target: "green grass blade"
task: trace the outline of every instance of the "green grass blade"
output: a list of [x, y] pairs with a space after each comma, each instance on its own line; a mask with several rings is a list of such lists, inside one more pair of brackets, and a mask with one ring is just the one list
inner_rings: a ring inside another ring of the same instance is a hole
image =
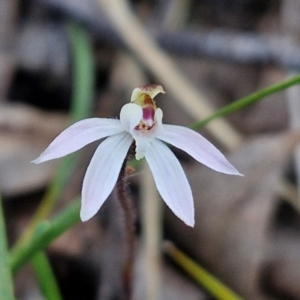
[[[91, 114], [94, 97], [95, 69], [92, 43], [87, 33], [80, 25], [73, 23], [68, 27], [71, 44], [71, 48], [73, 60], [73, 66], [72, 71], [73, 77], [72, 88], [72, 97], [70, 113], [71, 120], [74, 122], [87, 117]], [[78, 157], [78, 153], [74, 153], [63, 159], [60, 164], [55, 177], [49, 188], [35, 217], [35, 223], [46, 217], [51, 210], [60, 192], [65, 185], [69, 177], [72, 173], [74, 169], [75, 163]]]
[[2, 200], [0, 197], [0, 279], [0, 299], [11, 300], [15, 299], [13, 289], [12, 279], [11, 275], [11, 271], [9, 267], [9, 257], [7, 249], [6, 233], [4, 217], [2, 204]]
[[[47, 293], [47, 297], [51, 297], [51, 292], [46, 289], [42, 282], [51, 282], [55, 287], [55, 279], [51, 274], [49, 263], [39, 255], [34, 258], [34, 254], [45, 247], [54, 239], [70, 227], [79, 221], [79, 202], [74, 203], [68, 208], [51, 223], [45, 222], [41, 222], [41, 220], [47, 218], [59, 195], [73, 171], [78, 155], [79, 154], [75, 153], [63, 159], [60, 164], [56, 175], [45, 195], [31, 223], [21, 238], [12, 251], [10, 258], [11, 268], [14, 274], [27, 260], [32, 259], [39, 279], [42, 275], [44, 280], [39, 280], [40, 286], [43, 291]], [[89, 116], [91, 112], [94, 98], [95, 71], [93, 50], [91, 41], [83, 28], [76, 24], [69, 25], [69, 34], [73, 59], [73, 67], [72, 71], [73, 77], [73, 85], [70, 117], [74, 122]], [[59, 290], [53, 288], [53, 293], [59, 295]], [[60, 299], [54, 295], [51, 299]]]
[[195, 123], [190, 127], [195, 130], [203, 127], [215, 119], [219, 117], [223, 117], [237, 111], [263, 99], [268, 96], [281, 91], [290, 87], [296, 84], [300, 84], [300, 75], [296, 75], [283, 81], [260, 90], [236, 101], [218, 110], [213, 114], [207, 118], [201, 121]]
[[165, 252], [183, 269], [197, 282], [204, 288], [214, 297], [219, 300], [242, 300], [242, 298], [235, 293], [222, 283], [214, 276], [212, 275], [182, 252], [178, 249], [170, 242], [165, 242]]

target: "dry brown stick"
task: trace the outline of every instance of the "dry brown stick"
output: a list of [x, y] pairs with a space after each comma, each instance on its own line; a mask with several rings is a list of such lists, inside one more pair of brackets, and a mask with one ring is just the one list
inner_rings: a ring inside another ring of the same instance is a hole
[[[124, 0], [97, 0], [109, 18], [115, 28], [131, 50], [134, 55], [148, 68], [173, 96], [189, 114], [197, 120], [207, 117], [213, 113], [214, 109], [209, 100], [202, 95], [193, 85], [189, 79], [180, 72], [168, 55], [163, 52], [148, 35], [136, 18], [131, 12]], [[236, 148], [242, 141], [241, 135], [223, 119], [219, 119], [207, 125], [207, 129], [228, 149]]]

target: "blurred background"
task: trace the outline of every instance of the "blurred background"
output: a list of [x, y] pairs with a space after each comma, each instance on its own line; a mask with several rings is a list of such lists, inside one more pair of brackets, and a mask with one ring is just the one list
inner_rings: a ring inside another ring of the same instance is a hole
[[[216, 110], [252, 93], [296, 74], [300, 68], [300, 2], [296, 0], [153, 0], [111, 1], [111, 6], [96, 0], [22, 0], [0, 0], [0, 189], [4, 199], [4, 208], [9, 244], [13, 246], [32, 218], [49, 185], [62, 169], [57, 161], [36, 165], [30, 164], [64, 128], [76, 120], [88, 117], [118, 117], [120, 109], [127, 102], [134, 87], [151, 83], [164, 84], [167, 94], [159, 97], [156, 104], [164, 110], [164, 123], [188, 126], [208, 116]], [[300, 223], [298, 187], [298, 129], [300, 122], [299, 87], [293, 86], [229, 115], [219, 125], [201, 128], [200, 132], [224, 152], [231, 162], [246, 177], [234, 178], [208, 170], [177, 149], [172, 149], [183, 165], [192, 187], [196, 210], [196, 228], [188, 228], [165, 207], [160, 235], [165, 239], [173, 241], [177, 246], [245, 299], [300, 300]], [[124, 242], [122, 213], [113, 193], [98, 214], [89, 222], [75, 225], [47, 248], [47, 253], [64, 299], [100, 299], [109, 300], [120, 299], [121, 282], [120, 275]], [[160, 299], [214, 299], [208, 291], [180, 269], [167, 255], [161, 261]], [[137, 230], [136, 274], [134, 282], [134, 299], [144, 299], [145, 284], [141, 275], [145, 266], [142, 252], [143, 220], [142, 199], [147, 197], [143, 193], [141, 178], [144, 172], [142, 166], [129, 179], [131, 192], [138, 211]], [[80, 193], [83, 176], [97, 143], [82, 150], [72, 165], [72, 171], [62, 185], [52, 215], [71, 202]], [[32, 265], [28, 264], [15, 275], [14, 284], [17, 299], [27, 300], [44, 299], [38, 285]], [[122, 23], [124, 2], [128, 6], [140, 29], [145, 30], [145, 42], [136, 35], [130, 24]], [[171, 62], [165, 67], [160, 64], [160, 60]], [[115, 20], [121, 20], [122, 31]], [[146, 42], [156, 46], [155, 52]]]

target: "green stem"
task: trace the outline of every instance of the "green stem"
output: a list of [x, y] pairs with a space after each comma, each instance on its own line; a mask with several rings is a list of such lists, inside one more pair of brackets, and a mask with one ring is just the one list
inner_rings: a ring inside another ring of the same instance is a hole
[[13, 273], [16, 273], [20, 268], [22, 266], [35, 255], [36, 252], [41, 250], [46, 247], [54, 240], [71, 227], [80, 221], [79, 214], [80, 207], [80, 203], [79, 199], [76, 199], [52, 221], [44, 221], [39, 224], [35, 229], [30, 238], [24, 241], [12, 250], [10, 254], [10, 266]]
[[54, 274], [53, 273], [52, 268], [47, 257], [45, 253], [41, 251], [38, 251], [34, 256], [32, 260], [33, 265], [38, 282], [45, 299], [50, 300], [62, 300], [62, 297]]
[[73, 82], [72, 99], [72, 104], [70, 114], [72, 121], [77, 121], [86, 118], [91, 114], [94, 97], [95, 72], [95, 68], [92, 43], [87, 33], [80, 25], [76, 24], [71, 24], [69, 27], [69, 33], [73, 58], [73, 68], [72, 72], [73, 76], [72, 78]]
[[[75, 122], [90, 116], [94, 95], [95, 69], [94, 65], [92, 44], [85, 30], [77, 24], [72, 24], [68, 27], [73, 59], [73, 68], [72, 72], [73, 76], [72, 80], [73, 84], [72, 97], [70, 115], [72, 121]], [[45, 195], [41, 205], [37, 211], [33, 224], [37, 224], [41, 220], [47, 217], [47, 216], [52, 209], [62, 189], [65, 185], [74, 168], [75, 163], [78, 157], [77, 153], [63, 159], [57, 171], [57, 174]]]
[[288, 88], [296, 84], [300, 84], [300, 75], [296, 75], [288, 79], [251, 94], [236, 101], [218, 110], [213, 114], [207, 118], [201, 121], [195, 123], [190, 127], [195, 130], [203, 127], [218, 117], [222, 117], [232, 113], [238, 110], [256, 102], [270, 95]]
[[11, 271], [9, 267], [9, 256], [7, 250], [6, 231], [4, 217], [1, 196], [0, 199], [0, 279], [1, 277], [0, 284], [0, 299], [10, 300], [14, 300], [15, 298], [14, 296], [12, 280]]

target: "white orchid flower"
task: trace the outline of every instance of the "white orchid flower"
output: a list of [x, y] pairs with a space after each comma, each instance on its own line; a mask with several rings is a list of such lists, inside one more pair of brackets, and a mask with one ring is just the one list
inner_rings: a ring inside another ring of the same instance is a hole
[[82, 190], [82, 202], [80, 216], [82, 221], [88, 220], [96, 214], [112, 191], [115, 185], [125, 158], [131, 145], [135, 141], [135, 159], [145, 158], [152, 172], [156, 186], [162, 198], [175, 215], [189, 226], [194, 226], [194, 209], [192, 192], [185, 174], [178, 160], [164, 142], [172, 145], [186, 152], [199, 162], [216, 171], [233, 175], [241, 175], [227, 160], [220, 151], [201, 135], [191, 129], [180, 126], [162, 124], [163, 111], [157, 107], [153, 99], [158, 93], [165, 93], [162, 85], [147, 85], [133, 90], [130, 103], [123, 106], [120, 113], [120, 119], [96, 118], [85, 119], [74, 124], [62, 132], [33, 163], [39, 163], [65, 156], [80, 149], [86, 145], [102, 138], [106, 138], [98, 147], [88, 167], [84, 178]]

